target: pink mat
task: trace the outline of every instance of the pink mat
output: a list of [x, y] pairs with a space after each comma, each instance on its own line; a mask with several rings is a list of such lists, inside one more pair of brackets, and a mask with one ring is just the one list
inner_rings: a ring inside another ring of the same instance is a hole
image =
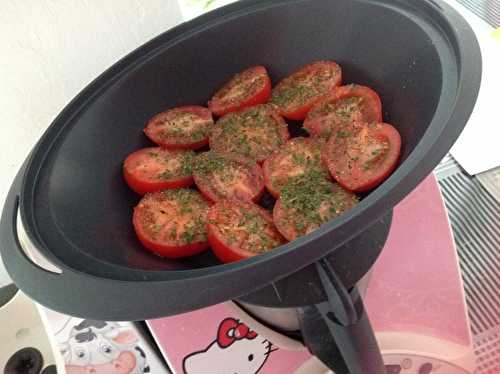
[[[430, 176], [412, 193], [395, 208], [393, 222], [388, 241], [380, 258], [376, 263], [366, 298], [367, 309], [376, 331], [415, 329], [415, 332], [426, 332], [436, 337], [447, 338], [457, 343], [468, 344], [470, 338], [466, 318], [463, 314], [464, 306], [463, 294], [455, 285], [460, 281], [455, 251], [447, 217], [439, 190], [434, 177]], [[289, 351], [282, 349], [272, 351], [272, 347], [264, 337], [253, 333], [232, 319], [236, 317], [232, 308], [225, 303], [177, 316], [148, 321], [149, 326], [172, 369], [177, 373], [183, 373], [185, 368], [189, 374], [209, 373], [226, 374], [254, 374], [290, 374], [311, 357], [307, 351]]]
[[465, 311], [465, 302], [462, 282], [458, 268], [458, 260], [445, 208], [437, 183], [433, 177], [428, 177], [419, 187], [394, 209], [393, 221], [387, 243], [375, 266], [365, 299], [366, 308], [376, 331], [414, 331], [464, 345], [469, 345], [471, 341], [469, 326]]

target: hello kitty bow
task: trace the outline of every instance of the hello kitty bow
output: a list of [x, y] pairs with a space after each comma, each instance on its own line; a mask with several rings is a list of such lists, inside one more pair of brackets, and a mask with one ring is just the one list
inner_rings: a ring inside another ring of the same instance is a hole
[[222, 348], [227, 348], [237, 340], [248, 339], [253, 339], [257, 337], [257, 333], [251, 330], [244, 324], [232, 318], [228, 318], [223, 320], [219, 326], [217, 338], [218, 345]]

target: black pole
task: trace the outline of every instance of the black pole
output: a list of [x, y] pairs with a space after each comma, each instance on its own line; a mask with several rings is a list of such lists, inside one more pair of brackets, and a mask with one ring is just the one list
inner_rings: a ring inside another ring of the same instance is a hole
[[304, 341], [312, 353], [337, 374], [343, 373], [358, 374], [385, 374], [386, 370], [383, 363], [381, 353], [358, 291], [355, 287], [349, 292], [339, 279], [326, 259], [322, 259], [315, 264], [327, 297], [327, 301], [299, 309], [299, 318]]

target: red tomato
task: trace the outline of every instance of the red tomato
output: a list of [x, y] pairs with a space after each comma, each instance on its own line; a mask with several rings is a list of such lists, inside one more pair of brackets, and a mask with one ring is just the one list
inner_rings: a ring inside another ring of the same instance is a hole
[[146, 194], [135, 208], [133, 215], [133, 223], [138, 239], [147, 249], [160, 256], [170, 258], [177, 258], [190, 256], [201, 252], [209, 246], [206, 233], [206, 221], [209, 205], [198, 192], [190, 189], [173, 189]]
[[275, 105], [262, 104], [254, 107], [244, 109], [240, 111], [230, 113], [220, 118], [212, 129], [209, 139], [210, 148], [215, 151], [221, 153], [228, 153], [247, 157], [258, 162], [262, 162], [275, 150], [281, 145], [285, 143], [290, 137], [287, 125], [281, 116], [277, 114]]
[[208, 103], [209, 109], [217, 116], [222, 116], [230, 112], [236, 111], [244, 108], [267, 102], [271, 92], [271, 82], [265, 67], [261, 66], [256, 66], [247, 69], [235, 75], [225, 84], [219, 89]]
[[143, 195], [148, 192], [153, 192], [165, 189], [187, 187], [193, 183], [192, 170], [192, 166], [195, 155], [194, 151], [174, 150], [169, 150], [158, 147], [151, 147], [142, 149], [131, 154], [127, 157], [124, 163], [123, 168], [124, 179], [132, 190], [139, 194]]
[[283, 189], [280, 197], [275, 204], [273, 212], [273, 217], [276, 227], [286, 239], [292, 241], [317, 229], [325, 223], [352, 208], [358, 201], [356, 196], [352, 193], [344, 189], [337, 184], [327, 181], [321, 177], [309, 178], [303, 176], [286, 185]]
[[323, 151], [323, 159], [329, 169], [332, 176], [345, 188], [352, 191], [361, 192], [367, 191], [377, 186], [385, 180], [395, 168], [400, 155], [401, 139], [399, 132], [391, 125], [384, 123], [375, 123], [371, 124], [353, 124], [351, 127], [333, 134]]
[[289, 119], [296, 120], [301, 120], [305, 118], [307, 113], [315, 103], [333, 91], [333, 89], [341, 84], [342, 75], [340, 66], [336, 63], [332, 61], [317, 61], [303, 67], [282, 80], [272, 89], [270, 102], [277, 105], [280, 109], [280, 114]]
[[144, 131], [145, 133], [152, 141], [161, 146], [172, 149], [197, 149], [204, 146], [208, 143], [208, 135], [210, 128], [213, 124], [211, 112], [206, 108], [199, 106], [184, 106], [171, 109], [156, 115], [149, 121]]
[[240, 260], [254, 256], [262, 253], [267, 252], [273, 248], [285, 243], [285, 241], [275, 227], [270, 213], [259, 206], [250, 202], [222, 200], [213, 205], [208, 214], [207, 232], [209, 242], [214, 253], [221, 261], [226, 263]]
[[382, 108], [381, 101], [377, 93], [368, 87], [359, 85], [352, 84], [335, 88], [332, 93], [314, 105], [309, 112], [304, 122], [303, 127], [312, 135], [317, 136], [328, 137], [345, 126], [355, 122], [377, 123], [382, 122]]
[[264, 181], [266, 186], [269, 191], [275, 198], [279, 197], [281, 189], [292, 179], [304, 175], [308, 176], [314, 173], [318, 173], [323, 175], [325, 179], [329, 177], [328, 169], [323, 164], [321, 157], [321, 150], [325, 143], [318, 139], [299, 137], [291, 139], [277, 150], [268, 158], [263, 162]]
[[264, 180], [261, 167], [254, 161], [240, 156], [225, 154], [219, 154], [212, 151], [200, 154], [196, 159], [193, 174], [195, 182], [201, 193], [210, 201], [218, 201], [222, 199], [232, 199], [257, 202], [259, 200], [264, 190]]

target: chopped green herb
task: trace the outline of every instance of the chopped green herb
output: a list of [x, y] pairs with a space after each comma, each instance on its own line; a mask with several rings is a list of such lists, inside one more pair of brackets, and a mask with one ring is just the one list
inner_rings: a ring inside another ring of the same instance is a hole
[[337, 134], [336, 134], [338, 138], [346, 138], [351, 136], [352, 135], [351, 132], [343, 130], [341, 130], [337, 131]]
[[200, 155], [196, 158], [196, 162], [193, 169], [197, 172], [205, 175], [210, 174], [217, 172], [223, 171], [228, 165], [231, 161], [214, 152], [205, 152]]
[[309, 229], [318, 227], [332, 218], [343, 212], [346, 208], [342, 205], [342, 201], [348, 197], [356, 201], [354, 196], [326, 180], [319, 171], [308, 176], [299, 176], [292, 179], [283, 188], [280, 196], [285, 215], [292, 223], [299, 235], [305, 234]]
[[293, 162], [297, 165], [304, 165], [306, 162], [306, 158], [303, 154], [295, 153], [292, 156]]
[[261, 105], [244, 111], [230, 114], [219, 120], [213, 130], [211, 136], [211, 148], [216, 151], [234, 153], [261, 160], [266, 157], [283, 142], [279, 132], [278, 124], [275, 118], [270, 114], [269, 105]]
[[169, 238], [173, 240], [177, 239], [177, 230], [175, 226], [173, 226], [169, 231]]
[[189, 243], [193, 242], [196, 236], [196, 234], [193, 227], [188, 227], [181, 235], [181, 239], [186, 242]]
[[[179, 161], [180, 165], [174, 169], [167, 169], [159, 173], [157, 177], [163, 180], [167, 180], [181, 176], [186, 176], [192, 174], [192, 166], [195, 155], [194, 151], [186, 151], [176, 156], [180, 159]], [[172, 157], [176, 157], [170, 154], [166, 154], [162, 162], [166, 165], [171, 161]]]

